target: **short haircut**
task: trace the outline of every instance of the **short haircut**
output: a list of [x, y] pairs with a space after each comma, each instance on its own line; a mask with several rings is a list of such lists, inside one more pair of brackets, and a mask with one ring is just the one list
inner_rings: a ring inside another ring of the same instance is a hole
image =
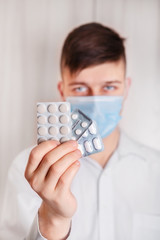
[[85, 24], [76, 28], [71, 32], [68, 35], [64, 43], [62, 50], [60, 66], [61, 68], [61, 72], [63, 75], [63, 69], [67, 66], [72, 74], [85, 68], [107, 62], [114, 62], [123, 59], [126, 66], [126, 57], [124, 43], [125, 39], [121, 37], [116, 31], [101, 24], [92, 22], [94, 23]]

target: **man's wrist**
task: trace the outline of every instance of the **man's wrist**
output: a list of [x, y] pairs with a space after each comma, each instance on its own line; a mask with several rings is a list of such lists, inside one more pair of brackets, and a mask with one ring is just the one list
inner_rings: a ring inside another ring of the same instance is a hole
[[70, 235], [71, 230], [72, 222], [70, 222], [70, 226], [68, 234], [63, 238], [59, 240], [67, 240], [67, 239]]
[[49, 211], [45, 211], [45, 207], [43, 206], [41, 206], [38, 212], [38, 217], [39, 231], [42, 236], [47, 239], [54, 240], [66, 240], [68, 237], [70, 233], [71, 229], [71, 219], [64, 218], [60, 217], [55, 216], [49, 215], [52, 214], [47, 212]]

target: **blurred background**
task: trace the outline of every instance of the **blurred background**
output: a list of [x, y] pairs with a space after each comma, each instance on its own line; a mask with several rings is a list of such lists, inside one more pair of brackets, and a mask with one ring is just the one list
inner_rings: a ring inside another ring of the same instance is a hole
[[127, 59], [128, 63], [127, 68], [127, 75], [132, 78], [132, 85], [127, 102], [126, 102], [121, 123], [122, 128], [134, 139], [156, 149], [160, 150], [160, 45], [160, 0], [48, 0], [0, 0], [0, 117], [0, 202], [4, 191], [7, 174], [9, 167], [17, 154], [25, 148], [36, 144], [36, 102], [41, 101], [54, 101], [60, 99], [57, 89], [57, 83], [60, 79], [59, 64], [60, 54], [63, 42], [69, 31], [81, 24], [93, 21], [102, 23], [117, 30], [121, 35], [127, 39], [126, 43]]

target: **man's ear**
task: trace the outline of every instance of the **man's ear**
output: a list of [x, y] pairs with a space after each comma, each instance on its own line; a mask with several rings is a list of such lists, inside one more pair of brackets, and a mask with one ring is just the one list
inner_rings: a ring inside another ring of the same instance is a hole
[[129, 91], [132, 81], [133, 80], [129, 77], [128, 76], [125, 80], [125, 89], [124, 98], [125, 100], [128, 96]]
[[58, 81], [57, 87], [61, 97], [62, 101], [65, 101], [64, 92], [64, 84], [61, 80], [59, 83]]

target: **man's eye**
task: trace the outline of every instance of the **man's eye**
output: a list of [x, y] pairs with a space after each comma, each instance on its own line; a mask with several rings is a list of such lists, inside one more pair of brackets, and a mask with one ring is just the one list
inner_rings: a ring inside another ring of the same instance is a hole
[[115, 87], [113, 86], [106, 86], [105, 85], [104, 90], [109, 91], [111, 91], [115, 89]]
[[83, 92], [87, 91], [87, 88], [85, 87], [78, 87], [74, 89], [76, 92]]

